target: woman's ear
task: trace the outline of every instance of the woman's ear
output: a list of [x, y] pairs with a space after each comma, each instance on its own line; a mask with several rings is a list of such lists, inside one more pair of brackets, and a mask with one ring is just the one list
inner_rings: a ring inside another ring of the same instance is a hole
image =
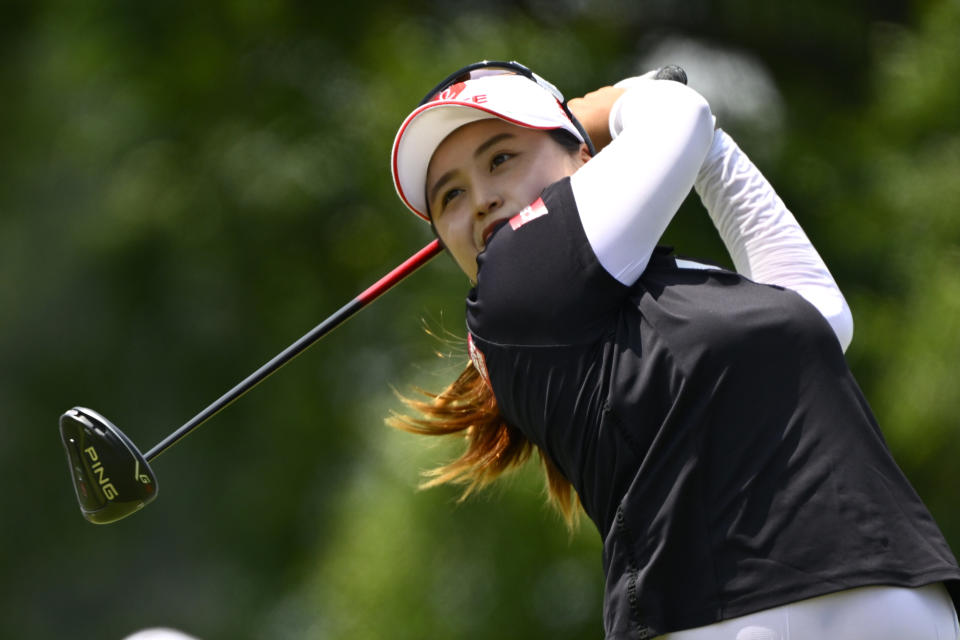
[[580, 147], [578, 154], [581, 164], [585, 164], [592, 158], [588, 147], [584, 142]]

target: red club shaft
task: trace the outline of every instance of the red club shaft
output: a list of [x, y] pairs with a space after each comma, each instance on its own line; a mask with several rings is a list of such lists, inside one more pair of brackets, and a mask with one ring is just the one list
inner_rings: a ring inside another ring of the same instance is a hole
[[145, 456], [147, 462], [154, 458], [242, 396], [368, 304], [425, 264], [442, 251], [439, 241], [435, 239], [356, 297], [261, 367], [151, 449]]

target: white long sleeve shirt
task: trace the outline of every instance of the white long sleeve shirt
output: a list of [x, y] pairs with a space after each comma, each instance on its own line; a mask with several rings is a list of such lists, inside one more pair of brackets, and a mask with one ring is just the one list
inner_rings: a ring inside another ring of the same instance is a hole
[[570, 178], [585, 233], [602, 266], [618, 281], [630, 285], [640, 277], [655, 246], [692, 187], [696, 189], [739, 273], [755, 281], [791, 288], [816, 307], [828, 321], [845, 351], [852, 339], [853, 325], [850, 309], [826, 265], [794, 217], [759, 170], [726, 132], [714, 128], [714, 120], [706, 101], [694, 90], [675, 82], [633, 78], [616, 85], [628, 89], [614, 105], [609, 119], [613, 141]]

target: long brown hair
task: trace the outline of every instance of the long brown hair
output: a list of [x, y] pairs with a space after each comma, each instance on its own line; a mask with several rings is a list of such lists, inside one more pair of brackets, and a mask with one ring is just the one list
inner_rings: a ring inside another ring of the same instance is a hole
[[576, 528], [579, 518], [579, 499], [571, 484], [560, 472], [543, 450], [532, 443], [517, 429], [506, 422], [500, 414], [493, 392], [469, 359], [466, 365], [456, 380], [438, 394], [417, 388], [418, 394], [427, 399], [411, 398], [398, 393], [400, 400], [410, 409], [418, 413], [419, 418], [392, 412], [387, 422], [390, 426], [417, 434], [436, 436], [460, 436], [466, 440], [466, 448], [460, 457], [446, 464], [424, 472], [425, 479], [420, 487], [427, 488], [449, 483], [465, 485], [461, 501], [476, 490], [486, 487], [504, 473], [521, 465], [528, 460], [534, 449], [538, 452], [545, 474], [548, 502], [558, 510], [571, 531]]

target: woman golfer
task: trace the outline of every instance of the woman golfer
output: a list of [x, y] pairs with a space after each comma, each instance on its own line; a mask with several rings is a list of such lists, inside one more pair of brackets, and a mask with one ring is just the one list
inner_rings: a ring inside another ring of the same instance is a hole
[[[404, 203], [431, 226], [471, 283], [466, 312], [471, 363], [448, 389], [425, 402], [411, 402], [421, 417], [394, 417], [394, 423], [421, 433], [466, 435], [463, 457], [436, 471], [434, 481], [483, 485], [536, 449], [544, 462], [552, 497], [569, 518], [579, 502], [603, 538], [604, 624], [607, 639], [738, 640], [793, 639], [958, 640], [955, 604], [960, 598], [960, 570], [937, 526], [895, 463], [843, 357], [853, 333], [850, 312], [829, 271], [775, 191], [726, 133], [716, 128], [709, 107], [700, 95], [681, 83], [638, 77], [565, 104], [555, 88], [516, 63], [477, 63], [441, 83], [402, 123], [393, 148], [394, 183]], [[679, 258], [655, 243], [694, 186], [734, 260], [738, 273]]]

